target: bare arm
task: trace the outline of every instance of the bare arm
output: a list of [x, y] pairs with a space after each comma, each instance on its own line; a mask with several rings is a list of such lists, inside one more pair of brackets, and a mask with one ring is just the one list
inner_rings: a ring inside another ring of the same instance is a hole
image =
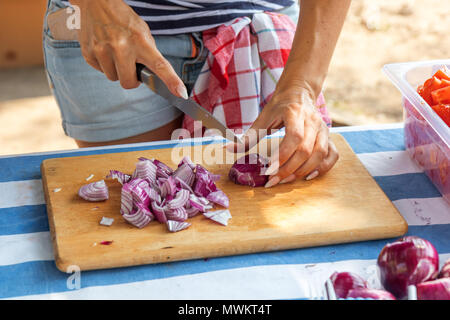
[[[312, 178], [331, 169], [338, 159], [338, 154], [334, 145], [329, 139], [328, 129], [314, 105], [321, 91], [336, 44], [344, 22], [351, 0], [300, 0], [300, 16], [290, 55], [282, 75], [277, 85], [274, 95], [253, 124], [251, 129], [277, 129], [285, 127], [285, 136], [280, 144], [277, 158], [270, 159], [275, 169], [279, 168], [278, 172], [273, 172], [266, 187], [270, 187], [280, 182], [289, 182], [299, 178]], [[249, 134], [245, 139], [248, 148], [257, 143], [255, 134]]]
[[288, 89], [295, 85], [296, 86], [307, 89], [317, 97], [320, 92], [327, 73], [330, 62], [348, 10], [351, 0], [300, 0], [300, 15], [296, 32], [293, 43], [292, 49], [284, 71], [278, 85], [282, 89]]

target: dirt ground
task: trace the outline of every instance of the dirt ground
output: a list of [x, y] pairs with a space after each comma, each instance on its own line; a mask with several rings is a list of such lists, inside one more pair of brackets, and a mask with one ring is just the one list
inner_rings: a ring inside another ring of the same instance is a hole
[[[333, 58], [325, 86], [325, 93], [333, 120], [341, 125], [353, 125], [396, 122], [402, 121], [401, 96], [380, 70], [385, 63], [450, 58], [450, 45], [448, 34], [450, 27], [450, 2], [440, 0], [354, 0]], [[43, 67], [38, 67], [14, 70], [0, 70], [0, 155], [70, 149], [76, 148], [75, 143], [63, 133], [58, 108], [48, 88]]]

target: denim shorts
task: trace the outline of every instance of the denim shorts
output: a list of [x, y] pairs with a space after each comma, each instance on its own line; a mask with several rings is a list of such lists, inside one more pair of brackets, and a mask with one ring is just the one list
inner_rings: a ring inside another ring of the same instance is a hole
[[[90, 142], [106, 142], [138, 135], [159, 128], [180, 117], [182, 113], [143, 84], [134, 89], [123, 89], [118, 81], [113, 82], [107, 79], [105, 75], [86, 63], [81, 53], [79, 41], [54, 40], [44, 20], [43, 44], [45, 63], [50, 87], [60, 109], [62, 120], [62, 125], [66, 135], [78, 140]], [[188, 88], [192, 88], [203, 65], [208, 53], [201, 40], [201, 33], [193, 33], [170, 36], [154, 36], [157, 48], [172, 65], [174, 69]], [[46, 16], [50, 13], [65, 7], [59, 0], [49, 0]], [[280, 12], [287, 14], [296, 22], [298, 17], [298, 7], [297, 3], [291, 7], [285, 9]], [[195, 58], [192, 58], [194, 52], [198, 52]]]

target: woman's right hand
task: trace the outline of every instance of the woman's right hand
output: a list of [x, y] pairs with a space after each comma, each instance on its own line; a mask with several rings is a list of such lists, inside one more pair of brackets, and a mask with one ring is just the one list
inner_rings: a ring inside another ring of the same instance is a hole
[[126, 89], [131, 89], [139, 86], [136, 73], [136, 63], [141, 63], [154, 72], [167, 86], [173, 94], [186, 99], [188, 98], [186, 87], [176, 73], [171, 65], [158, 50], [147, 24], [122, 0], [70, 0], [71, 4], [79, 6], [81, 13], [81, 27], [78, 31], [78, 39], [80, 43], [82, 54], [87, 63], [96, 69], [104, 73], [109, 80], [115, 81], [119, 80], [122, 87]]

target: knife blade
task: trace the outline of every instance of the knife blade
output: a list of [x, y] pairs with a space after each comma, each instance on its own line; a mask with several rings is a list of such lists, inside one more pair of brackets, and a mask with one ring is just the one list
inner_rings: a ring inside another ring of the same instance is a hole
[[172, 94], [163, 81], [150, 70], [142, 64], [137, 64], [137, 74], [138, 80], [147, 85], [151, 90], [165, 99], [174, 106], [197, 121], [201, 121], [202, 125], [210, 129], [215, 129], [219, 131], [221, 135], [227, 139], [238, 143], [242, 143], [241, 139], [237, 136], [209, 112], [191, 99], [186, 100]]

